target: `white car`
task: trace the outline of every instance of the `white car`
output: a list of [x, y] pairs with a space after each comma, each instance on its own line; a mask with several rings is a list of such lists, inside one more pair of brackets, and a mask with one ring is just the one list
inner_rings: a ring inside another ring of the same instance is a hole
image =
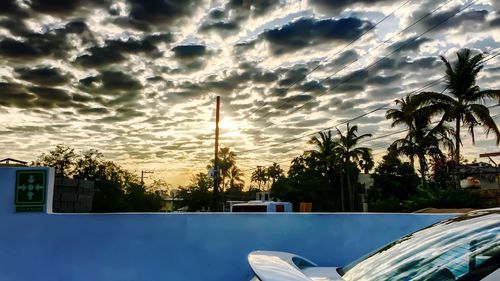
[[474, 211], [467, 214], [443, 221], [408, 235], [379, 249], [372, 253], [357, 260], [342, 268], [330, 267], [320, 267], [310, 260], [290, 253], [269, 251], [253, 251], [247, 257], [255, 276], [252, 280], [269, 281], [327, 281], [331, 280], [344, 281], [357, 281], [368, 280], [375, 281], [396, 280], [447, 281], [451, 280], [470, 281], [474, 280], [493, 281], [500, 281], [500, 208]]

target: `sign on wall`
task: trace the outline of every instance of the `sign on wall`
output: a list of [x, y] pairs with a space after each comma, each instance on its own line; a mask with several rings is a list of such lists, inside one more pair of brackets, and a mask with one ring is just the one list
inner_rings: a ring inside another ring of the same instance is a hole
[[44, 211], [46, 192], [46, 171], [40, 170], [18, 170], [16, 175], [15, 198], [15, 202], [16, 212], [32, 212], [30, 211], [39, 212]]

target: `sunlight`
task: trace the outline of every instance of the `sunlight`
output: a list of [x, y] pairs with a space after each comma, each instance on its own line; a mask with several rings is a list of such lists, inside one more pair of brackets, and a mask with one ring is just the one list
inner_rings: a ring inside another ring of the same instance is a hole
[[237, 131], [238, 129], [238, 127], [234, 121], [229, 118], [223, 118], [219, 123], [219, 128], [228, 131]]
[[236, 137], [240, 135], [239, 132], [239, 128], [235, 121], [229, 118], [224, 118], [219, 122], [220, 134], [225, 136], [232, 137]]

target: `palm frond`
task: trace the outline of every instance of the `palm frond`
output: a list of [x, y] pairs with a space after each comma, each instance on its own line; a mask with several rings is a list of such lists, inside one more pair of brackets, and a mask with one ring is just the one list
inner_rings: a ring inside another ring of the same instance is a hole
[[494, 120], [491, 116], [489, 110], [486, 106], [477, 104], [474, 104], [469, 106], [470, 111], [475, 115], [475, 117], [481, 121], [483, 128], [485, 128], [487, 135], [492, 131], [495, 133], [496, 137], [496, 144], [499, 145], [500, 141], [500, 132]]

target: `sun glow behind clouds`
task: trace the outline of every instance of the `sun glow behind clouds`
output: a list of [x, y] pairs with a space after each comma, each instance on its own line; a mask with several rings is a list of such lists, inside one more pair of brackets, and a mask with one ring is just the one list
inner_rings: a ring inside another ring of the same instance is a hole
[[237, 123], [230, 118], [228, 117], [224, 117], [219, 123], [220, 135], [225, 137], [234, 138], [241, 136], [239, 132], [239, 127]]

